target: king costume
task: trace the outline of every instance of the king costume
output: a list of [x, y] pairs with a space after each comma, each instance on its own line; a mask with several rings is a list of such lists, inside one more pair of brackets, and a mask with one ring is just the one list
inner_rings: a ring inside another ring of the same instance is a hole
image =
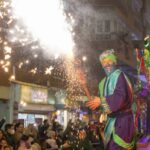
[[[99, 84], [100, 97], [101, 101], [101, 106], [100, 106], [102, 111], [107, 114], [107, 118], [106, 125], [104, 131], [104, 145], [106, 150], [133, 150], [134, 144], [134, 136], [135, 130], [134, 123], [134, 119], [132, 111], [133, 96], [132, 87], [130, 82], [126, 75], [120, 70], [118, 69], [114, 69], [111, 73], [106, 76]], [[113, 54], [109, 54], [106, 56], [114, 61], [116, 61], [114, 56]]]

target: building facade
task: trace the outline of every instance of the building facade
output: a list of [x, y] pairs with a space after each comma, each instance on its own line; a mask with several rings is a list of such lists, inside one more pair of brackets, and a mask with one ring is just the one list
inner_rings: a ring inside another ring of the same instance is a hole
[[142, 18], [143, 0], [134, 0], [130, 1], [124, 0], [90, 0], [74, 1], [66, 0], [65, 5], [66, 14], [71, 13], [75, 21], [74, 26], [73, 26], [75, 34], [74, 38], [77, 46], [78, 52], [86, 49], [93, 52], [97, 50], [102, 50], [110, 48], [114, 48], [118, 52], [119, 58], [131, 66], [135, 66], [135, 62], [133, 62], [134, 48], [133, 40], [142, 40], [144, 35], [143, 34], [143, 25]]

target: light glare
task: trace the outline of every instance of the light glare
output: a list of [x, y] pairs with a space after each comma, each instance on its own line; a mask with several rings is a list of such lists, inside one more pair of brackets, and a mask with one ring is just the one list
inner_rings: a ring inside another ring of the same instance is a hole
[[46, 47], [47, 51], [63, 53], [63, 54], [72, 55], [72, 50], [74, 45], [70, 31], [68, 30], [70, 27], [66, 22], [61, 7], [62, 7], [61, 2], [61, 0], [45, 0], [43, 3], [43, 0], [14, 0], [12, 1], [12, 5], [14, 8], [15, 12], [18, 16], [22, 18], [27, 27], [32, 33], [34, 37], [39, 39], [41, 44], [45, 47]]

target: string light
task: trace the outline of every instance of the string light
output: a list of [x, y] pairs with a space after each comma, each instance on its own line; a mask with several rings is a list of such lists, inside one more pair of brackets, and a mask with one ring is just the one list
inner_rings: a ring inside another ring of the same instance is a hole
[[46, 75], [51, 74], [51, 72], [54, 68], [51, 66], [48, 68], [46, 68], [45, 73]]
[[8, 54], [7, 53], [4, 57], [5, 60], [7, 60], [11, 58], [12, 57]]
[[11, 62], [10, 64], [10, 61], [6, 61], [5, 65], [3, 66], [8, 66], [6, 67], [10, 66]]
[[20, 103], [21, 106], [25, 107], [27, 104], [26, 102], [22, 101]]
[[29, 60], [26, 60], [25, 63], [28, 64], [29, 64]]
[[22, 68], [23, 64], [23, 62], [20, 62], [18, 66], [20, 68]]
[[3, 59], [2, 61], [1, 59], [0, 64], [3, 65], [4, 63]]
[[10, 78], [10, 80], [15, 80], [15, 75], [12, 75]]
[[39, 56], [36, 54], [34, 54], [34, 58], [37, 58]]
[[30, 72], [34, 74], [38, 73], [37, 72], [37, 67], [33, 69], [30, 71]]
[[4, 71], [7, 72], [10, 70], [6, 67], [4, 67]]
[[82, 58], [83, 61], [86, 61], [87, 59], [86, 55], [85, 57], [84, 55]]

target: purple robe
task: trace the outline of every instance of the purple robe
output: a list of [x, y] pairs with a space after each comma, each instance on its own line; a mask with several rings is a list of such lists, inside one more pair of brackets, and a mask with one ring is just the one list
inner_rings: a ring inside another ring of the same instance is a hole
[[[106, 99], [107, 104], [108, 104], [110, 109], [112, 113], [116, 113], [115, 117], [116, 117], [115, 127], [115, 131], [117, 135], [122, 138], [125, 142], [129, 143], [133, 140], [134, 132], [134, 120], [132, 112], [128, 112], [123, 114], [124, 115], [116, 115], [120, 112], [125, 110], [129, 110], [131, 109], [132, 101], [132, 92], [129, 87], [128, 83], [123, 74], [122, 72], [119, 77], [117, 82], [116, 87], [113, 94], [105, 97]], [[109, 150], [125, 150], [125, 149], [116, 144], [112, 139], [112, 135], [111, 138], [108, 144], [106, 149]]]

